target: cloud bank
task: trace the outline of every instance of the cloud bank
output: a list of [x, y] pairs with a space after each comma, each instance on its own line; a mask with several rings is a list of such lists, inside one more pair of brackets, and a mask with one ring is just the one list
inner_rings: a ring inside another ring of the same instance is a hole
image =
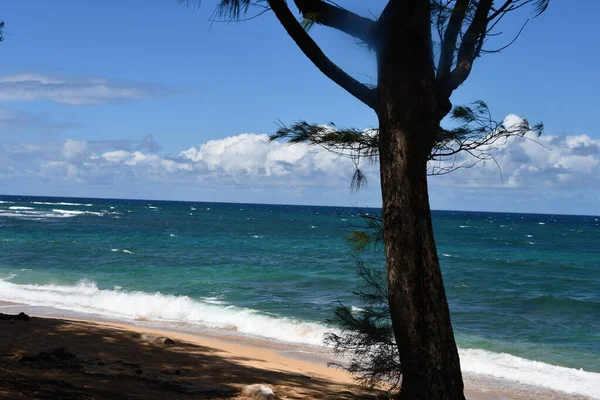
[[[327, 199], [339, 205], [353, 205], [354, 201], [348, 190], [353, 166], [349, 160], [313, 146], [298, 144], [270, 143], [266, 134], [245, 133], [188, 147], [175, 154], [161, 154], [159, 145], [151, 135], [136, 141], [111, 140], [91, 141], [72, 139], [59, 143], [17, 145], [5, 144], [0, 146], [0, 182], [26, 182], [31, 187], [42, 184], [53, 187], [68, 187], [84, 196], [92, 187], [136, 191], [112, 193], [115, 197], [144, 197], [151, 193], [153, 198], [182, 198], [195, 191], [219, 193], [218, 200], [241, 201], [286, 202], [298, 195], [296, 203], [313, 203], [327, 193]], [[511, 199], [556, 200], [566, 203], [583, 198], [590, 204], [600, 201], [600, 141], [585, 135], [560, 136], [548, 135], [538, 138], [530, 137], [510, 140], [495, 150], [494, 155], [497, 163], [490, 162], [442, 176], [430, 177], [433, 207], [457, 209], [479, 202], [479, 209], [486, 209], [486, 204], [510, 204]], [[371, 204], [380, 202], [377, 165], [366, 168], [369, 184], [365, 190]]]
[[108, 103], [112, 101], [157, 97], [167, 94], [168, 90], [163, 86], [155, 84], [119, 81], [102, 78], [62, 78], [39, 74], [16, 74], [18, 75], [0, 76], [0, 101], [14, 101], [24, 102], [40, 100], [46, 100], [76, 106]]

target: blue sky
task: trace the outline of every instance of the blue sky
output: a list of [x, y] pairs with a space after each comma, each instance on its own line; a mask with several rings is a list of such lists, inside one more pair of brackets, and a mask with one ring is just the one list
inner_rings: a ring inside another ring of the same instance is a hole
[[[0, 190], [4, 194], [59, 195], [345, 205], [379, 205], [377, 170], [370, 170], [369, 186], [356, 196], [348, 190], [351, 164], [305, 146], [266, 145], [265, 135], [275, 131], [278, 121], [289, 123], [300, 119], [363, 128], [377, 125], [374, 113], [328, 80], [299, 52], [270, 13], [245, 23], [209, 23], [216, 2], [205, 0], [200, 9], [186, 8], [170, 0], [86, 2], [71, 0], [25, 2], [3, 1], [0, 18], [6, 22], [6, 40], [0, 44]], [[544, 122], [543, 150], [524, 143], [511, 143], [498, 150], [504, 181], [495, 167], [487, 165], [430, 180], [432, 208], [507, 211], [600, 214], [600, 132], [595, 121], [599, 86], [594, 17], [600, 12], [600, 2], [583, 0], [585, 7], [574, 7], [572, 2], [554, 0], [546, 14], [530, 22], [517, 42], [507, 50], [478, 59], [470, 79], [452, 97], [455, 104], [485, 99], [498, 119], [513, 114]], [[357, 78], [369, 82], [376, 76], [373, 56], [347, 36], [320, 26], [310, 31], [329, 56]], [[341, 4], [364, 15], [377, 14], [385, 2], [348, 0]], [[515, 34], [527, 14], [507, 22], [502, 31]]]

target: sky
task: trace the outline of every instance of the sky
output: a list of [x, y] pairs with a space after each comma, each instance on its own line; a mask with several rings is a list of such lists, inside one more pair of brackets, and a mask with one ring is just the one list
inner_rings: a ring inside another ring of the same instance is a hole
[[[84, 2], [75, 0], [37, 1], [4, 0], [0, 8], [0, 20], [5, 21], [5, 40], [0, 43], [0, 194], [334, 205], [339, 206], [379, 206], [381, 202], [377, 166], [367, 167], [368, 184], [356, 195], [349, 190], [353, 166], [349, 161], [309, 146], [267, 142], [279, 124], [302, 120], [365, 129], [378, 125], [374, 112], [327, 79], [298, 50], [271, 13], [240, 23], [209, 22], [217, 1], [204, 0], [200, 8], [184, 7], [173, 0]], [[547, 13], [530, 21], [515, 44], [502, 52], [477, 58], [470, 78], [451, 98], [455, 105], [485, 99], [497, 120], [515, 121], [519, 116], [545, 125], [544, 134], [536, 141], [522, 139], [504, 144], [494, 154], [497, 161], [429, 179], [431, 206], [435, 209], [585, 214], [600, 215], [600, 132], [596, 123], [600, 86], [595, 18], [600, 12], [600, 1], [582, 0], [577, 3], [553, 0]], [[329, 56], [344, 69], [363, 82], [374, 83], [376, 75], [373, 54], [342, 33], [318, 25], [309, 32]], [[365, 16], [378, 15], [385, 1], [346, 0], [339, 3]], [[522, 14], [506, 21], [500, 30], [506, 33], [489, 45], [502, 45], [509, 41], [529, 15]]]

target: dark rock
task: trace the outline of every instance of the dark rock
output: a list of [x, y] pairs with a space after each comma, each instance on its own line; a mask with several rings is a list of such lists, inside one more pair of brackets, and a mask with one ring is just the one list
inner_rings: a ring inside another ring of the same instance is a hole
[[50, 350], [41, 352], [34, 356], [25, 356], [20, 359], [21, 362], [43, 362], [48, 363], [74, 360], [77, 356], [73, 353], [69, 352], [64, 348], [61, 347]]
[[181, 371], [178, 369], [176, 370], [175, 370], [174, 374], [177, 375], [181, 375]]
[[174, 345], [175, 343], [172, 339], [168, 338], [167, 337], [164, 341], [164, 344], [167, 345]]
[[138, 369], [134, 372], [139, 375], [143, 373], [143, 370], [142, 369]]
[[124, 366], [128, 366], [134, 368], [140, 368], [140, 365], [134, 363], [130, 363], [122, 361], [121, 364]]
[[30, 317], [26, 314], [22, 312], [17, 315], [6, 314], [0, 313], [0, 320], [9, 320], [9, 321], [13, 320], [18, 320], [29, 321]]

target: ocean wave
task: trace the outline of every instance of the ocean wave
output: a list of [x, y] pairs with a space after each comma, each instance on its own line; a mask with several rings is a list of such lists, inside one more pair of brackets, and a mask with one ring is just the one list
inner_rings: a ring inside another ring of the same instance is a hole
[[461, 349], [459, 353], [463, 372], [484, 375], [518, 382], [530, 385], [547, 388], [567, 393], [587, 396], [600, 400], [600, 373], [587, 372], [583, 370], [556, 366], [503, 353], [495, 353], [479, 349]]
[[321, 324], [288, 318], [268, 316], [254, 310], [228, 305], [211, 304], [207, 301], [196, 300], [186, 296], [178, 296], [136, 291], [112, 290], [100, 290], [94, 282], [82, 281], [75, 285], [53, 285], [15, 284], [0, 279], [0, 299], [4, 300], [93, 314], [128, 320], [140, 320], [195, 325], [206, 328], [223, 329], [249, 335], [290, 342], [314, 345], [321, 345], [323, 337], [330, 329]]
[[31, 204], [42, 205], [54, 205], [73, 206], [83, 206], [90, 207], [94, 205], [90, 203], [88, 204], [80, 203], [60, 202], [31, 202]]
[[101, 212], [74, 210], [52, 209], [54, 210], [37, 210], [31, 207], [17, 206], [13, 206], [8, 209], [0, 210], [0, 217], [9, 217], [23, 219], [37, 219], [35, 220], [50, 218], [68, 218], [75, 217], [79, 215], [89, 215], [102, 216], [105, 214]]
[[565, 310], [565, 311], [577, 309], [581, 310], [582, 306], [589, 308], [589, 312], [597, 312], [599, 300], [598, 299], [584, 298], [579, 298], [567, 296], [543, 295], [539, 296], [533, 297], [525, 300], [525, 303], [530, 307], [553, 310], [558, 312], [558, 310]]
[[66, 218], [75, 217], [75, 215], [59, 214], [52, 213], [45, 211], [9, 210], [0, 213], [0, 217], [4, 217], [24, 219], [33, 219], [56, 218]]
[[202, 301], [210, 304], [215, 304], [220, 305], [227, 304], [222, 300], [222, 296], [212, 296], [208, 297], [204, 297], [201, 299]]
[[78, 210], [69, 210], [57, 209], [53, 209], [52, 212], [60, 214], [73, 215], [81, 215], [86, 214], [99, 216], [103, 216], [105, 214], [101, 212], [84, 211]]
[[[322, 345], [323, 336], [332, 329], [322, 324], [266, 314], [254, 310], [228, 305], [218, 296], [196, 300], [186, 296], [180, 296], [122, 290], [120, 286], [113, 286], [113, 290], [99, 289], [94, 282], [81, 281], [75, 285], [50, 285], [16, 284], [0, 279], [0, 299], [4, 300], [93, 314], [134, 321], [139, 320], [190, 325], [205, 328], [222, 329], [248, 335], [302, 344]], [[552, 365], [507, 354], [467, 348], [459, 350], [462, 369], [466, 374], [477, 374], [565, 392], [600, 399], [600, 374], [576, 369]], [[361, 311], [354, 306], [352, 311]]]

